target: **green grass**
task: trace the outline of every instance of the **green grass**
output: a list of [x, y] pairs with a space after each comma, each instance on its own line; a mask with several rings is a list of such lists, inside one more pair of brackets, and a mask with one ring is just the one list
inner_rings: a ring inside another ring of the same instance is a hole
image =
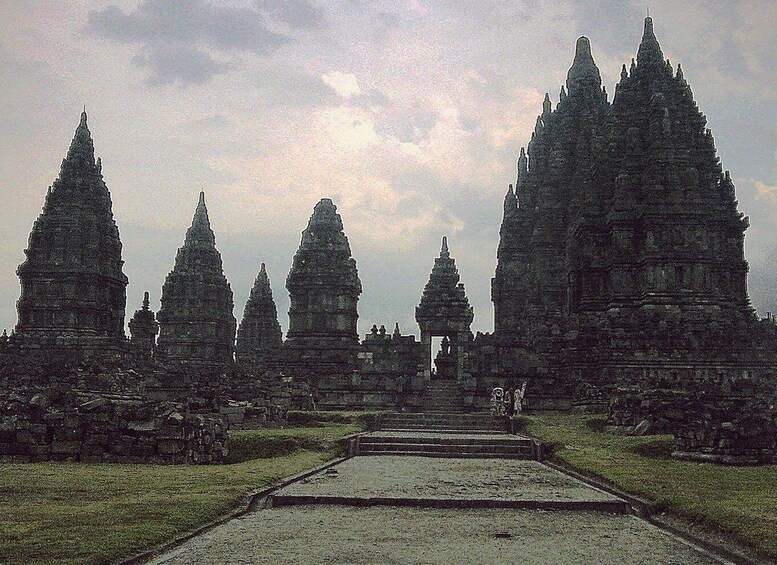
[[307, 429], [270, 429], [230, 432], [230, 459], [241, 462], [217, 466], [190, 466], [60, 463], [0, 464], [0, 562], [12, 564], [54, 563], [73, 564], [109, 563], [172, 539], [224, 515], [238, 506], [249, 493], [316, 466], [335, 457], [342, 449], [339, 439], [362, 428], [356, 424], [337, 424]]
[[627, 492], [648, 500], [656, 511], [669, 511], [700, 524], [731, 534], [769, 556], [777, 558], [777, 465], [754, 467], [732, 467], [674, 460], [670, 458], [673, 442], [672, 436], [625, 437], [602, 433], [596, 420], [592, 421], [590, 416], [553, 414], [532, 417], [526, 431], [533, 436], [558, 444], [554, 457], [579, 470], [595, 475]]
[[289, 425], [296, 425], [309, 427], [322, 426], [334, 423], [347, 424], [358, 424], [367, 429], [373, 429], [376, 419], [382, 412], [378, 411], [289, 411], [287, 415]]
[[229, 444], [228, 463], [238, 463], [258, 458], [267, 458], [281, 456], [304, 450], [326, 452], [335, 455], [344, 455], [344, 447], [342, 437], [362, 431], [362, 426], [352, 423], [338, 423], [309, 428], [288, 428], [252, 430], [237, 430], [229, 432]]

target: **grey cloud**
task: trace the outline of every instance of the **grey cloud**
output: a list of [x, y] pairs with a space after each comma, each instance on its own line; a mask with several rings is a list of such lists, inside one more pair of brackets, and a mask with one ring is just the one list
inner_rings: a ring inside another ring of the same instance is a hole
[[202, 0], [146, 0], [133, 11], [126, 13], [116, 6], [90, 11], [86, 30], [98, 36], [120, 42], [142, 45], [141, 51], [132, 61], [150, 71], [149, 84], [156, 85], [178, 84], [187, 85], [204, 83], [212, 77], [229, 69], [228, 65], [214, 58], [209, 52], [229, 53], [237, 50], [266, 55], [288, 40], [284, 37], [268, 29], [260, 13], [252, 9], [215, 6]]
[[215, 60], [206, 53], [196, 48], [173, 45], [160, 44], [145, 47], [133, 58], [133, 62], [148, 69], [150, 73], [147, 81], [148, 85], [157, 86], [168, 85], [177, 83], [183, 86], [201, 84], [207, 82], [212, 76], [227, 71], [230, 65]]
[[431, 110], [427, 111], [420, 109], [414, 114], [402, 114], [394, 120], [383, 122], [377, 122], [376, 127], [379, 134], [391, 136], [402, 142], [413, 143], [419, 143], [428, 137], [429, 133], [436, 123], [438, 118], [437, 112]]
[[260, 0], [256, 3], [260, 8], [266, 11], [271, 17], [284, 23], [293, 28], [319, 28], [324, 26], [324, 11], [305, 0]]

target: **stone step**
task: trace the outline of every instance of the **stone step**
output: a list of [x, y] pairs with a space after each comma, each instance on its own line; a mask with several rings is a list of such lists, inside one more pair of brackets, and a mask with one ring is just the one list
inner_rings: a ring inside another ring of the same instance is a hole
[[425, 437], [421, 438], [409, 436], [389, 436], [381, 435], [379, 436], [362, 436], [359, 441], [359, 445], [398, 444], [418, 444], [441, 445], [467, 446], [498, 447], [504, 446], [509, 447], [529, 447], [533, 446], [533, 441], [529, 439], [516, 437], [489, 437], [485, 438], [479, 437], [468, 438], [447, 436]]
[[359, 455], [366, 456], [378, 456], [382, 455], [409, 456], [437, 458], [457, 458], [480, 459], [488, 458], [499, 459], [535, 459], [534, 456], [521, 453], [476, 453], [453, 451], [422, 451], [400, 450], [372, 450], [358, 453]]
[[436, 433], [456, 434], [465, 433], [491, 434], [496, 435], [505, 433], [505, 430], [496, 430], [484, 428], [474, 428], [470, 427], [466, 428], [460, 428], [441, 426], [408, 426], [387, 428], [384, 431], [399, 432], [419, 432], [428, 431]]
[[432, 412], [424, 414], [386, 414], [381, 417], [381, 422], [389, 422], [393, 423], [402, 422], [428, 423], [445, 422], [456, 422], [478, 424], [478, 423], [499, 424], [504, 424], [504, 418], [496, 417], [489, 414], [463, 414], [459, 412]]
[[504, 458], [523, 459], [536, 459], [536, 453], [532, 445], [525, 447], [505, 447], [461, 445], [462, 446], [418, 443], [419, 444], [380, 444], [359, 446], [358, 455], [394, 455], [436, 457], [485, 458], [491, 458], [500, 459]]

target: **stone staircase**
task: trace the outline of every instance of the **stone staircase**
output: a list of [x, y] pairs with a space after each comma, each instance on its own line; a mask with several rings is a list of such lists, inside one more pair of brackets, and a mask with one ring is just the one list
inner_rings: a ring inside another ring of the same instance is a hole
[[428, 412], [426, 413], [391, 413], [381, 415], [378, 424], [379, 430], [392, 431], [422, 431], [459, 432], [494, 433], [504, 433], [506, 424], [503, 418], [481, 413], [465, 414], [457, 412]]
[[463, 412], [463, 398], [461, 389], [458, 382], [454, 380], [432, 380], [425, 387], [423, 401], [424, 412], [438, 412], [459, 413]]
[[359, 436], [355, 449], [357, 455], [394, 455], [461, 458], [534, 459], [543, 459], [543, 449], [541, 444], [531, 439], [517, 436], [470, 433], [428, 433], [375, 432]]
[[438, 380], [429, 382], [424, 392], [424, 412], [407, 413], [403, 412], [381, 414], [376, 423], [377, 431], [369, 432], [352, 439], [348, 449], [351, 455], [392, 455], [459, 458], [538, 459], [544, 459], [544, 444], [529, 438], [506, 434], [506, 420], [487, 413], [465, 413], [459, 384], [452, 380]]

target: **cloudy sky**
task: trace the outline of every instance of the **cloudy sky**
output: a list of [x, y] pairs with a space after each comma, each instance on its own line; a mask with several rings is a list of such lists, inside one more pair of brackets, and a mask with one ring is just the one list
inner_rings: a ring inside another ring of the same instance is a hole
[[[128, 318], [139, 305], [145, 289], [157, 305], [161, 286], [190, 222], [201, 188], [206, 191], [211, 221], [234, 294], [238, 321], [260, 263], [266, 261], [284, 331], [288, 326], [285, 278], [312, 208], [321, 197], [332, 197], [341, 213], [364, 288], [359, 307], [362, 334], [373, 324], [400, 322], [404, 333], [418, 333], [413, 313], [443, 236], [447, 235], [476, 315], [472, 330], [491, 331], [493, 316], [488, 287], [494, 271], [502, 199], [508, 183], [513, 182], [518, 149], [527, 143], [546, 91], [556, 102], [579, 35], [588, 35], [607, 90], [612, 93], [622, 64], [634, 57], [641, 35], [646, 1], [542, 0], [349, 0], [326, 2], [319, 0], [147, 0], [109, 1], [0, 0], [0, 329], [14, 327], [19, 286], [15, 271], [48, 186], [54, 181], [85, 104], [123, 242], [128, 286]], [[733, 173], [741, 209], [752, 218], [746, 241], [752, 302], [762, 315], [777, 308], [777, 1], [698, 1], [650, 0], [650, 10], [665, 55], [682, 66], [700, 107], [707, 115], [724, 166]]]

